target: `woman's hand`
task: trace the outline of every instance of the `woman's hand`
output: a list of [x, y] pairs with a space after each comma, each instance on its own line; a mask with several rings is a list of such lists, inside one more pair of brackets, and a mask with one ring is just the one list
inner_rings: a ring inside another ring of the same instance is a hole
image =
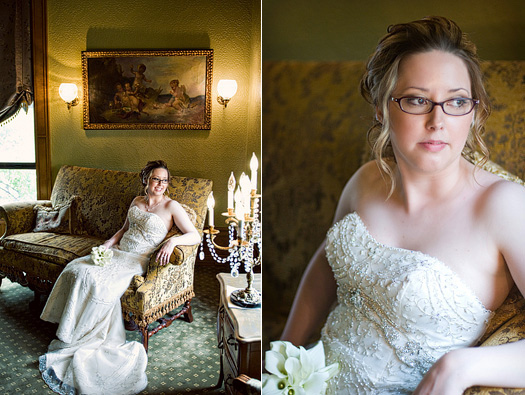
[[106, 240], [102, 245], [103, 246], [108, 250], [113, 246], [113, 244], [110, 240]]
[[162, 246], [156, 257], [156, 262], [160, 263], [159, 264], [159, 265], [164, 266], [168, 264], [170, 259], [170, 257], [176, 245], [175, 240], [174, 242], [172, 238], [162, 245]]
[[430, 369], [426, 374], [412, 395], [462, 395], [467, 388], [469, 387], [464, 369], [469, 365], [469, 349], [457, 349], [446, 354], [439, 359]]

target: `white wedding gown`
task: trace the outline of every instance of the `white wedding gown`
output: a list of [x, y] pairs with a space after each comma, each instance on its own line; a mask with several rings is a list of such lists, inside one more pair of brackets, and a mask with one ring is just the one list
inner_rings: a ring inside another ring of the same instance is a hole
[[48, 353], [40, 357], [40, 369], [43, 379], [53, 391], [62, 394], [136, 394], [145, 388], [147, 384], [146, 370], [147, 362], [147, 355], [142, 345], [137, 342], [127, 342], [121, 311], [120, 297], [128, 287], [133, 276], [143, 274], [146, 269], [150, 255], [159, 243], [165, 238], [167, 231], [165, 224], [156, 214], [145, 212], [134, 206], [128, 210], [129, 229], [123, 236], [118, 247], [114, 249], [112, 263], [104, 267], [96, 266], [92, 263], [90, 256], [81, 257], [69, 263], [58, 278], [50, 295], [41, 316], [43, 320], [60, 323], [56, 335], [59, 340], [53, 340], [49, 346]]
[[333, 226], [327, 234], [326, 255], [336, 277], [338, 305], [330, 314], [322, 332], [327, 365], [338, 361], [340, 370], [339, 374], [329, 381], [328, 394], [411, 394], [433, 363], [449, 350], [474, 345], [484, 332], [492, 313], [486, 309], [474, 293], [452, 270], [439, 260], [420, 252], [386, 246], [376, 241], [370, 234], [357, 213], [351, 213]]

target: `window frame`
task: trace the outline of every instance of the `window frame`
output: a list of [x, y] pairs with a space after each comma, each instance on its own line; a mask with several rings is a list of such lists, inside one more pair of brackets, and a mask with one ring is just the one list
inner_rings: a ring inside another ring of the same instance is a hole
[[48, 101], [47, 50], [47, 0], [32, 0], [32, 33], [33, 79], [35, 134], [35, 158], [36, 162], [33, 168], [36, 168], [37, 190], [37, 197], [40, 201], [50, 199], [52, 187], [51, 171], [50, 142]]

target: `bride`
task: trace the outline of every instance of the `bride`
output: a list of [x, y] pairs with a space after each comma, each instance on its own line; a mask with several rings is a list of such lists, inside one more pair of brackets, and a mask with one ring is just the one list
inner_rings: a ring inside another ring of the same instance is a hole
[[[493, 347], [471, 348], [484, 332], [493, 312], [505, 299], [514, 283], [525, 293], [525, 191], [522, 186], [506, 181], [471, 164], [464, 157], [477, 148], [486, 154], [488, 150], [479, 136], [490, 110], [475, 49], [454, 22], [442, 17], [430, 17], [419, 21], [391, 26], [370, 58], [361, 85], [361, 93], [376, 109], [376, 120], [371, 132], [375, 160], [364, 165], [351, 178], [342, 192], [331, 230], [306, 269], [281, 339], [300, 345], [326, 320], [322, 334], [328, 364], [339, 362], [340, 373], [329, 382], [328, 393], [369, 394], [461, 394], [469, 386], [525, 387], [525, 341]], [[334, 301], [338, 306], [327, 315]]]
[[112, 263], [105, 266], [95, 266], [89, 256], [78, 258], [68, 264], [57, 280], [41, 315], [42, 320], [59, 323], [56, 335], [58, 339], [51, 342], [47, 354], [40, 357], [40, 369], [43, 379], [53, 391], [62, 394], [134, 394], [143, 390], [147, 384], [146, 370], [147, 354], [139, 342], [127, 342], [121, 311], [120, 298], [129, 285], [133, 276], [143, 274], [147, 268], [150, 255], [163, 240], [174, 224], [180, 229], [183, 235], [170, 238], [162, 247], [155, 258], [162, 265], [166, 265], [172, 252], [176, 245], [193, 245], [200, 242], [200, 235], [179, 203], [164, 195], [169, 183], [170, 174], [165, 161], [150, 161], [140, 173], [146, 196], [138, 196], [132, 201], [124, 226], [102, 245], [113, 251]]

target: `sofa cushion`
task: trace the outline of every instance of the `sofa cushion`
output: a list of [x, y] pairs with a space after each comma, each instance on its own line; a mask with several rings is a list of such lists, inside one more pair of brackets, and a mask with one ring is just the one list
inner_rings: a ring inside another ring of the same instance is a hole
[[103, 243], [101, 239], [83, 236], [70, 235], [42, 232], [30, 233], [18, 234], [9, 236], [2, 240], [1, 244], [7, 250], [20, 253], [60, 265], [64, 266], [73, 259], [90, 254], [91, 248], [99, 245]]
[[35, 227], [32, 232], [48, 232], [80, 235], [83, 233], [82, 228], [82, 222], [80, 214], [80, 210], [81, 198], [78, 196], [73, 196], [69, 202], [52, 207], [41, 205], [37, 205], [34, 207], [35, 215]]

